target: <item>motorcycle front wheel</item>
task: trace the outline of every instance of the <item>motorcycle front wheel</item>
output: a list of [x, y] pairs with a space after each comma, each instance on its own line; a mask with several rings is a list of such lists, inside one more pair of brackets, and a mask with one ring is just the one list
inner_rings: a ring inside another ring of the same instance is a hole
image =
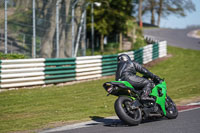
[[120, 119], [121, 120], [127, 124], [130, 125], [136, 125], [140, 124], [142, 120], [142, 116], [141, 109], [139, 108], [135, 108], [131, 107], [131, 103], [134, 101], [130, 98], [125, 96], [120, 96], [115, 102], [115, 111], [117, 115]]
[[178, 111], [175, 104], [169, 96], [167, 96], [165, 105], [166, 109], [166, 117], [169, 119], [175, 119], [178, 115]]

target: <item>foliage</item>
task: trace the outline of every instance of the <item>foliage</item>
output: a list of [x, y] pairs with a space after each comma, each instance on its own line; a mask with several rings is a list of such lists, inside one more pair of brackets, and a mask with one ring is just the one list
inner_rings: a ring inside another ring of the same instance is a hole
[[[143, 0], [143, 14], [145, 14], [150, 12], [151, 14], [151, 24], [156, 24], [154, 23], [155, 17], [154, 19], [155, 15], [153, 14], [157, 13], [158, 15], [158, 22], [160, 18], [161, 17], [166, 17], [171, 14], [172, 14], [183, 17], [186, 16], [186, 12], [190, 12], [195, 11], [195, 6], [191, 0]], [[159, 22], [158, 23], [159, 25]]]
[[[32, 48], [31, 50], [32, 45], [33, 27], [33, 16], [32, 12], [33, 8], [32, 7], [33, 5], [32, 0], [8, 0], [8, 39], [11, 39], [15, 41], [17, 45], [21, 45], [20, 47], [22, 47], [24, 51], [31, 54]], [[40, 44], [40, 48], [36, 47], [37, 51], [35, 52], [41, 57], [49, 57], [47, 58], [55, 57], [55, 46], [56, 22], [55, 17], [56, 19], [56, 4], [57, 0], [35, 0], [36, 22], [36, 45]], [[68, 30], [71, 28], [71, 24], [65, 24], [71, 22], [71, 8], [73, 0], [61, 0], [59, 8], [60, 16], [59, 20], [60, 30], [60, 47], [68, 47], [66, 48], [60, 49], [60, 57], [63, 58], [71, 56], [71, 30]], [[75, 9], [76, 18], [75, 27], [75, 35], [78, 30], [76, 29], [80, 22], [80, 18], [81, 12], [80, 7], [84, 4], [82, 4], [84, 0], [79, 1]], [[23, 35], [25, 39], [23, 41], [19, 35]], [[22, 43], [27, 45], [26, 46], [22, 45]], [[23, 51], [20, 48], [19, 52]], [[37, 40], [40, 40], [39, 44]], [[1, 13], [3, 10], [1, 8]], [[0, 0], [3, 1], [5, 0]], [[1, 19], [0, 22], [1, 24]]]
[[200, 30], [198, 31], [197, 32], [197, 36], [199, 36], [200, 38]]
[[136, 43], [135, 41], [133, 49], [136, 50], [142, 47], [147, 45], [147, 44], [144, 38], [140, 36], [136, 38]]
[[24, 59], [27, 57], [25, 55], [21, 54], [6, 54], [0, 53], [0, 59]]
[[[118, 50], [119, 43], [109, 43], [108, 45], [104, 45], [106, 46], [104, 51], [102, 54], [101, 51], [98, 49], [97, 48], [94, 52], [94, 55], [106, 55], [119, 54], [117, 53], [122, 52]], [[92, 51], [91, 49], [87, 49], [86, 54], [87, 56], [91, 56], [92, 54], [91, 50]]]
[[[102, 86], [103, 82], [115, 80], [113, 76], [113, 78], [109, 78], [92, 81], [70, 85], [64, 86], [54, 86], [43, 88], [42, 87], [31, 89], [25, 89], [9, 91], [0, 93], [0, 132], [12, 132], [28, 130], [27, 132], [35, 132], [30, 130], [36, 129], [37, 133], [39, 128], [49, 128], [54, 126], [62, 126], [57, 124], [61, 123], [64, 124], [71, 121], [75, 122], [85, 120], [89, 120], [95, 116], [104, 117], [115, 115], [113, 106], [114, 100], [117, 98], [113, 96], [106, 97], [106, 93]], [[166, 60], [161, 62], [155, 66], [151, 67], [150, 71], [158, 75], [166, 80], [167, 84], [168, 91], [168, 95], [174, 99], [172, 100], [178, 101], [181, 99], [188, 99], [192, 97], [199, 97], [200, 93], [200, 79], [199, 77], [200, 73], [199, 69], [200, 61], [200, 51], [177, 48], [169, 46], [168, 49], [169, 54], [171, 54], [174, 56]]]
[[186, 16], [186, 13], [187, 11], [190, 12], [195, 10], [195, 7], [192, 1], [190, 0], [163, 0], [163, 16], [168, 16], [166, 15], [174, 14], [180, 16]]
[[8, 27], [9, 33], [12, 33], [12, 37], [10, 34], [9, 38], [18, 43], [19, 46], [22, 42], [27, 45], [21, 45], [24, 49], [26, 51], [30, 51], [27, 53], [31, 53], [32, 36], [32, 28], [30, 26], [26, 26], [32, 24], [32, 19], [30, 19], [30, 16], [32, 16], [32, 12], [31, 8], [29, 11], [28, 9], [26, 10], [22, 8], [17, 8], [19, 9], [16, 9], [14, 14], [10, 16], [8, 16]]
[[105, 48], [106, 50], [110, 50], [117, 49], [119, 47], [119, 43], [110, 43], [106, 44]]
[[136, 36], [137, 36], [136, 40], [133, 44], [133, 49], [136, 50], [147, 45], [147, 43], [143, 36], [143, 30], [139, 27], [137, 25], [136, 32]]
[[[10, 11], [12, 9], [14, 13], [11, 13], [11, 15], [8, 15], [8, 27], [10, 31], [11, 33], [11, 31], [15, 31], [28, 34], [32, 34], [32, 28], [30, 27], [32, 24], [32, 18], [29, 17], [32, 17], [32, 9], [27, 9], [21, 5], [20, 6], [24, 8], [20, 8], [15, 5], [16, 3], [14, 4], [15, 6], [14, 7], [10, 7]], [[15, 0], [20, 2], [22, 1], [20, 0]], [[29, 25], [29, 27], [26, 26]]]
[[[88, 0], [88, 2], [96, 2], [101, 3], [101, 6], [98, 7], [94, 5], [94, 27], [100, 34], [107, 35], [112, 32], [121, 33], [121, 32], [125, 32], [127, 29], [126, 21], [131, 17], [132, 13], [133, 6], [132, 5], [132, 0], [120, 1], [122, 0]], [[88, 12], [87, 20], [88, 24], [88, 29], [90, 29], [91, 25], [91, 11], [90, 13], [91, 8], [92, 7], [89, 7], [87, 12]]]
[[130, 17], [126, 22], [127, 30], [126, 29], [125, 34], [127, 34], [128, 35], [131, 31], [132, 33], [132, 31], [135, 27], [135, 30], [138, 26], [135, 18], [134, 17]]

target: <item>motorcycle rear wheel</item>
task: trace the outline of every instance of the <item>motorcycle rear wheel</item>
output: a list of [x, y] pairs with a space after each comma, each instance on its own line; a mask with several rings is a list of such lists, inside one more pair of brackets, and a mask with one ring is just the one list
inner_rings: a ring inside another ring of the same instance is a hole
[[141, 123], [142, 119], [142, 115], [141, 110], [140, 108], [134, 108], [136, 109], [131, 108], [131, 103], [134, 101], [130, 98], [125, 96], [120, 96], [115, 102], [115, 111], [117, 115], [120, 119], [121, 120], [127, 124], [133, 126], [133, 125], [137, 125]]
[[166, 109], [166, 117], [169, 119], [176, 119], [178, 115], [178, 111], [175, 104], [169, 96], [167, 96], [165, 105]]

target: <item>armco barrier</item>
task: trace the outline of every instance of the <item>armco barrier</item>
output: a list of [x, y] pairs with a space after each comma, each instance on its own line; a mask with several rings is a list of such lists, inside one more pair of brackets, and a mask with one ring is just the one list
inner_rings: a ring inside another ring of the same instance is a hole
[[[46, 59], [42, 58], [34, 59], [27, 59], [5, 60], [0, 60], [0, 89], [7, 88], [12, 88], [28, 86], [60, 83], [86, 79], [102, 77], [103, 76], [114, 75], [117, 67], [117, 57], [120, 53], [117, 55], [108, 55], [88, 56], [73, 58], [58, 58]], [[134, 51], [124, 52], [137, 62], [141, 64], [145, 64], [153, 60], [167, 55], [167, 48], [166, 41], [162, 41], [154, 44], [148, 45], [144, 47]]]

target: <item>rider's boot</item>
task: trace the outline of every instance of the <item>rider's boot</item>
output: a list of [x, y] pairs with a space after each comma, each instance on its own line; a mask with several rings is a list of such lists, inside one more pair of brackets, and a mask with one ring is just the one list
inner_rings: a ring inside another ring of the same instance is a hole
[[145, 88], [143, 94], [141, 96], [141, 100], [148, 101], [155, 101], [155, 99], [154, 99], [150, 97], [149, 96], [150, 92], [151, 94], [151, 88]]

